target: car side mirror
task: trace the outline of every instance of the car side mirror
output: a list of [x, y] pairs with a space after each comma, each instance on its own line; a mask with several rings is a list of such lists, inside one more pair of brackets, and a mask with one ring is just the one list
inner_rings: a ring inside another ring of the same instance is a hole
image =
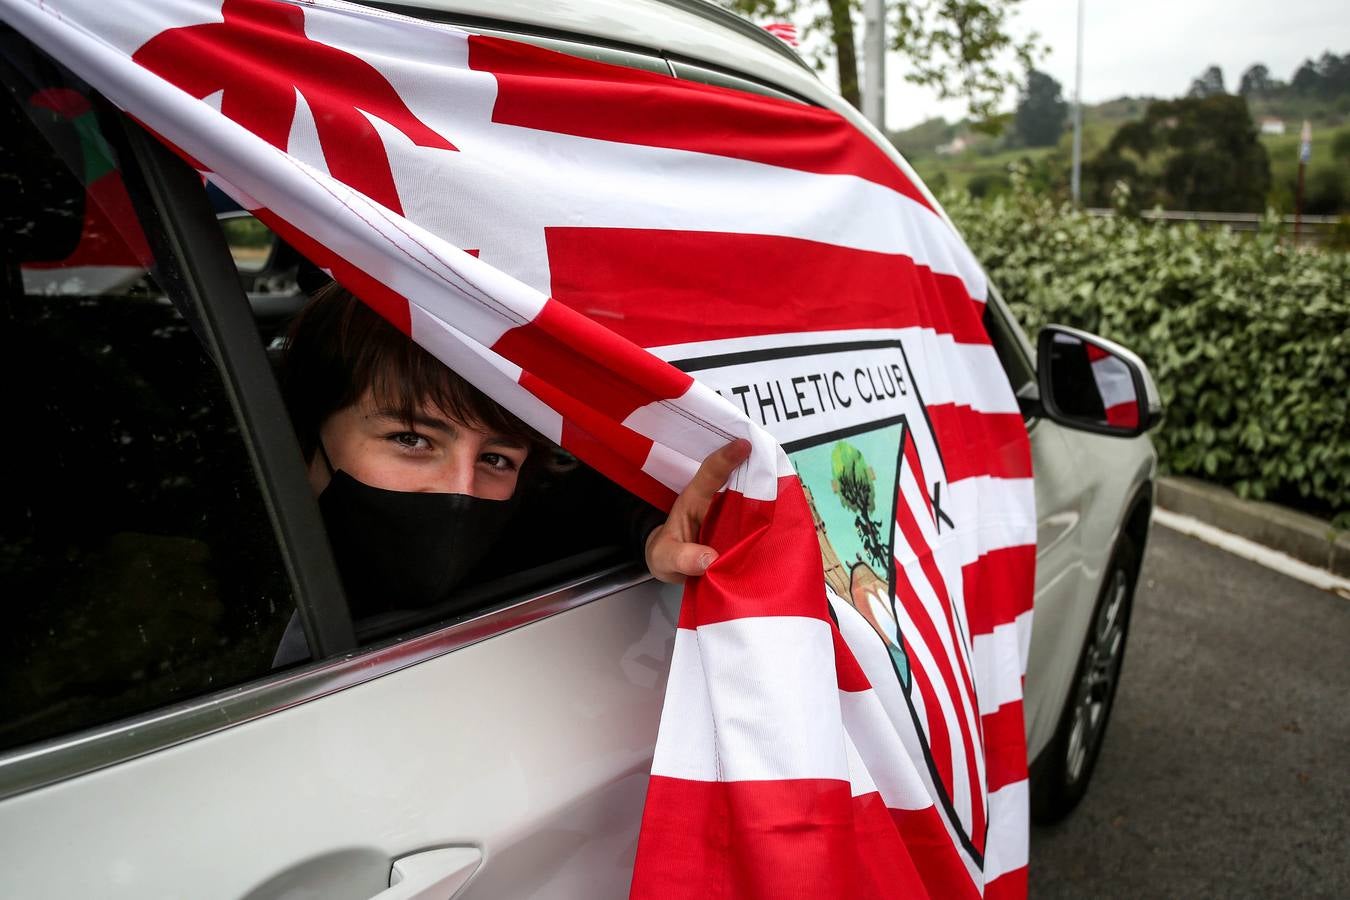
[[1144, 433], [1162, 421], [1162, 405], [1151, 375], [1141, 359], [1125, 347], [1087, 332], [1059, 325], [1049, 325], [1042, 329], [1038, 337], [1037, 374], [1039, 393], [1036, 413], [1073, 429], [1129, 438]]

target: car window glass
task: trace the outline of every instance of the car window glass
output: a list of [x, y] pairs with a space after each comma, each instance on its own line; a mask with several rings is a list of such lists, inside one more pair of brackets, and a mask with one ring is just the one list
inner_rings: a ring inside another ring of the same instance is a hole
[[2, 452], [8, 484], [0, 495], [0, 592], [8, 612], [0, 637], [0, 749], [59, 735], [241, 683], [269, 670], [274, 644], [295, 606], [275, 538], [222, 378], [191, 317], [161, 289], [163, 267], [151, 249], [150, 228], [137, 214], [111, 134], [119, 122], [94, 94], [6, 29], [0, 28], [0, 390], [8, 423]]
[[251, 215], [244, 214], [220, 219], [220, 223], [233, 260], [241, 274], [256, 274], [267, 267], [272, 246], [271, 233], [264, 225]]
[[799, 103], [805, 103], [800, 98], [752, 79], [704, 66], [671, 59], [670, 64], [676, 76], [683, 79]]

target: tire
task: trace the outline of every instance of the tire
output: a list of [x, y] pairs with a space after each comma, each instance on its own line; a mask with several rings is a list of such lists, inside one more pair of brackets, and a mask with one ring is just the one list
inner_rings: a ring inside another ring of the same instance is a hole
[[1075, 672], [1054, 736], [1033, 766], [1030, 774], [1031, 818], [1036, 824], [1048, 824], [1061, 820], [1075, 808], [1086, 793], [1103, 742], [1123, 662], [1139, 562], [1138, 551], [1130, 538], [1122, 535], [1114, 551], [1092, 617]]

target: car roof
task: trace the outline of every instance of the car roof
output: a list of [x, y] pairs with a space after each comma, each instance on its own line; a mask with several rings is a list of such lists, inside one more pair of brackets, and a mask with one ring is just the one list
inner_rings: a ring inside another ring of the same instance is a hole
[[839, 94], [825, 85], [793, 49], [749, 20], [705, 0], [554, 0], [548, 4], [532, 0], [404, 0], [400, 2], [367, 1], [371, 4], [409, 15], [492, 29], [504, 28], [549, 38], [605, 44], [652, 53], [678, 62], [685, 61], [747, 77], [841, 114], [865, 134], [894, 161], [950, 225], [950, 220], [925, 185], [888, 139]]
[[390, 3], [373, 0], [372, 4], [410, 15], [499, 28], [509, 22], [524, 31], [556, 38], [595, 41], [666, 55], [735, 70], [796, 93], [807, 93], [815, 103], [823, 87], [812, 69], [791, 47], [748, 20], [706, 0], [566, 0], [544, 4], [534, 0], [416, 0]]

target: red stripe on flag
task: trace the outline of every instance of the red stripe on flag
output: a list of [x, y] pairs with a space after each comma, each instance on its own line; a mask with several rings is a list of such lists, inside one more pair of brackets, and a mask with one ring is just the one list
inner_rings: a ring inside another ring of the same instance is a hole
[[966, 867], [935, 806], [919, 810], [891, 810], [891, 815], [900, 832], [901, 838], [923, 881], [927, 896], [944, 900], [978, 900], [981, 892], [968, 875]]
[[904, 435], [903, 455], [913, 474], [926, 509], [929, 522], [936, 522], [932, 502], [928, 492], [928, 483], [925, 478], [916, 445], [908, 428]]
[[713, 547], [720, 554], [704, 575], [687, 583], [680, 611], [679, 627], [688, 628], [739, 618], [758, 616], [803, 616], [831, 621], [823, 588], [824, 573], [813, 521], [800, 483], [794, 474], [778, 479], [778, 497], [775, 501], [754, 500], [732, 490], [723, 491], [714, 500], [702, 526], [699, 541]]
[[1032, 476], [1031, 454], [1024, 421], [1019, 413], [997, 413], [979, 412], [966, 405], [948, 403], [927, 406], [926, 410], [941, 453], [948, 483], [971, 477], [1028, 478]]
[[1133, 428], [1138, 426], [1138, 412], [1139, 404], [1133, 400], [1105, 407], [1105, 415], [1107, 424], [1118, 427]]
[[1027, 764], [1024, 713], [1022, 700], [1007, 702], [994, 712], [982, 717], [985, 747], [987, 788], [991, 792], [1027, 778]]
[[1018, 616], [1032, 608], [1036, 557], [1034, 543], [992, 550], [964, 567], [962, 571], [967, 620], [972, 636], [991, 633], [995, 627], [1014, 622]]
[[[973, 742], [963, 711], [969, 710], [974, 713], [972, 692], [963, 693], [958, 685], [954, 668], [938, 633], [938, 626], [933, 622], [926, 609], [914, 594], [914, 589], [901, 566], [897, 566], [895, 571], [896, 585], [896, 595], [905, 605], [918, 631], [918, 636], [929, 649], [938, 669], [937, 674], [953, 707], [953, 714], [964, 737], [968, 768], [974, 770], [974, 760], [969, 751]], [[912, 669], [918, 667], [917, 658], [911, 656]]]
[[622, 422], [637, 408], [685, 394], [693, 379], [597, 323], [550, 299], [531, 321], [506, 332], [491, 348], [545, 384], [565, 386], [566, 393], [615, 422]]
[[1028, 868], [1025, 866], [1009, 871], [986, 884], [984, 894], [984, 900], [1026, 900], [1028, 893]]
[[[917, 556], [920, 568], [942, 611], [943, 621], [935, 621], [930, 616], [927, 608], [917, 597], [902, 565], [897, 564], [894, 571], [896, 596], [904, 602], [921, 638], [929, 648], [951, 702], [960, 735], [965, 763], [965, 776], [971, 800], [971, 819], [969, 825], [969, 836], [978, 850], [983, 852], [986, 815], [983, 792], [976, 760], [981, 744], [979, 735], [972, 733], [967, 714], [978, 723], [978, 706], [973, 679], [966, 658], [965, 636], [956, 623], [950, 593], [911, 508], [902, 495], [897, 499], [896, 514], [897, 525], [906, 544]], [[950, 658], [939, 631], [948, 636], [955, 662]], [[944, 781], [954, 791], [955, 782], [949, 778]], [[907, 433], [906, 452], [913, 446]], [[959, 687], [956, 675], [957, 670], [961, 676]], [[930, 723], [935, 718], [930, 710]]]
[[[931, 622], [934, 628], [944, 625], [951, 639], [967, 700], [972, 703], [975, 696], [974, 683], [966, 663], [964, 636], [954, 620], [952, 607], [953, 601], [940, 570], [910, 508], [900, 495], [896, 505], [896, 521], [905, 543], [916, 556], [921, 570], [935, 596], [945, 618], [945, 623]], [[929, 621], [927, 610], [915, 594], [904, 573], [904, 568], [898, 561], [895, 570], [897, 582], [896, 597], [902, 596], [898, 589], [901, 582], [909, 589], [904, 596], [910, 601], [906, 605], [922, 632], [922, 621]], [[932, 649], [936, 659], [950, 663], [941, 644], [933, 644], [928, 635], [924, 633], [924, 640]], [[958, 699], [954, 681], [952, 687], [953, 700]], [[965, 725], [961, 718], [963, 730]]]
[[982, 322], [983, 304], [971, 299], [963, 282], [955, 275], [936, 274], [907, 256], [860, 250], [792, 237], [674, 230], [554, 227], [545, 230], [551, 275], [551, 295], [557, 300], [594, 318], [643, 347], [810, 330], [928, 327], [964, 343], [989, 344]]
[[570, 419], [564, 419], [561, 446], [621, 487], [659, 509], [669, 511], [677, 495], [674, 491], [634, 466], [623, 454], [615, 452], [613, 442], [600, 439]]
[[[930, 651], [956, 720], [964, 763], [964, 776], [971, 798], [971, 817], [969, 835], [978, 850], [983, 851], [985, 816], [983, 793], [975, 754], [980, 753], [978, 735], [973, 735], [965, 714], [977, 715], [974, 691], [964, 692], [958, 687], [952, 664], [938, 634], [938, 626], [932, 621], [923, 605], [913, 595], [913, 589], [901, 566], [896, 566], [896, 597], [904, 601], [923, 641]], [[934, 703], [933, 692], [941, 688], [935, 683], [927, 684], [933, 673], [924, 672], [922, 681], [919, 676], [917, 658], [911, 655], [911, 673], [917, 682], [929, 689], [923, 693], [926, 713], [929, 723], [929, 740], [935, 763], [939, 763], [937, 738], [940, 731], [945, 742], [954, 738], [946, 729], [946, 720], [941, 708]], [[955, 797], [955, 776], [951, 762], [945, 768], [939, 764], [939, 773], [950, 796]], [[969, 680], [958, 650], [963, 679]]]
[[[853, 797], [854, 823], [857, 846], [856, 852], [862, 890], [858, 897], [875, 898], [902, 898], [919, 897], [926, 893], [922, 878], [908, 848], [903, 842], [890, 811], [877, 792]], [[838, 893], [824, 896], [845, 896]]]
[[831, 627], [834, 648], [837, 679], [839, 690], [854, 693], [871, 689], [870, 683], [837, 627], [832, 623]]
[[852, 175], [888, 187], [931, 210], [927, 200], [896, 164], [843, 117], [829, 110], [626, 67], [587, 60], [501, 38], [473, 35], [469, 39], [469, 68], [493, 74], [499, 86], [491, 120], [498, 123], [613, 142], [713, 154], [813, 173]]
[[[910, 671], [913, 684], [919, 691], [923, 704], [929, 750], [939, 778], [949, 795], [953, 794], [954, 783], [951, 738], [947, 728], [944, 714], [938, 702], [931, 680], [933, 675], [917, 664], [911, 664]], [[912, 642], [902, 636], [907, 657], [912, 661], [917, 659]]]
[[707, 782], [652, 776], [649, 783], [630, 897], [662, 900], [754, 897], [811, 900], [819, 898], [876, 896], [864, 892], [858, 862], [862, 852], [902, 853], [892, 829], [888, 846], [875, 846], [887, 836], [873, 827], [867, 830], [877, 838], [872, 846], [859, 846], [849, 785], [840, 780], [814, 779], [736, 782]]

